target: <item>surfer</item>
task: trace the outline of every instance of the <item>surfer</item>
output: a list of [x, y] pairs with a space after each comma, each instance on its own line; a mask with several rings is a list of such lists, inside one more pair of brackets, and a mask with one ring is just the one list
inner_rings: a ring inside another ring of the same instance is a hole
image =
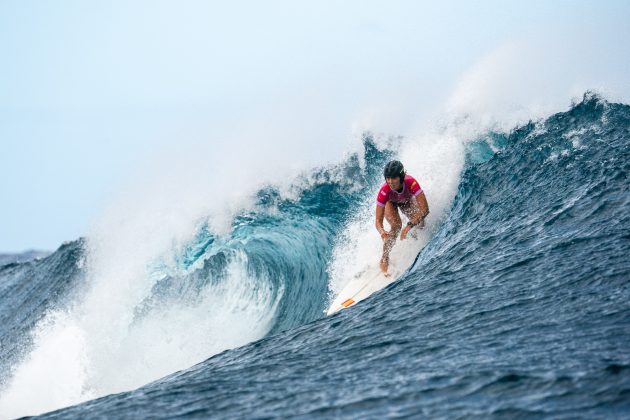
[[[402, 241], [413, 227], [424, 228], [424, 218], [429, 214], [429, 207], [424, 192], [416, 180], [412, 176], [407, 175], [401, 162], [393, 159], [385, 166], [384, 171], [385, 182], [377, 194], [376, 221], [376, 227], [384, 243], [383, 248], [383, 253], [380, 263], [381, 272], [387, 274], [389, 266], [389, 254], [396, 241], [399, 232]], [[408, 223], [402, 229], [402, 222], [398, 209], [402, 210], [403, 214], [408, 218]], [[389, 232], [384, 229], [383, 223], [384, 217], [391, 227]]]

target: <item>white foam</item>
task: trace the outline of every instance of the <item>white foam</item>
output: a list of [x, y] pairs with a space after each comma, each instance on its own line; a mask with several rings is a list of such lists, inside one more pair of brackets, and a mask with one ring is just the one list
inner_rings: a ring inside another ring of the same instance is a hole
[[31, 414], [39, 414], [59, 407], [71, 405], [91, 397], [90, 392], [84, 390], [87, 377], [86, 367], [85, 340], [84, 332], [68, 313], [56, 311], [47, 316], [45, 321], [39, 324], [34, 335], [36, 345], [33, 351], [24, 362], [15, 368], [9, 387], [4, 390], [0, 398], [0, 414], [2, 418], [13, 418]]

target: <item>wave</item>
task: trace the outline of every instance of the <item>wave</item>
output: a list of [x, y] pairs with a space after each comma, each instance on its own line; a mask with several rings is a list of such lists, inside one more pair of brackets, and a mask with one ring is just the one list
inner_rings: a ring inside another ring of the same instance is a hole
[[[5, 275], [14, 284], [24, 282], [34, 268], [39, 275], [28, 280], [30, 288], [23, 298], [36, 312], [29, 323], [19, 323], [19, 334], [9, 337], [12, 343], [21, 343], [19, 347], [3, 348], [3, 367], [11, 381], [4, 384], [5, 390], [0, 406], [11, 412], [10, 401], [22, 401], [38, 389], [49, 398], [40, 398], [35, 406], [29, 402], [28, 409], [42, 411], [138, 386], [199, 362], [214, 354], [320, 318], [329, 298], [329, 276], [327, 268], [336, 234], [380, 177], [380, 167], [393, 152], [379, 149], [371, 136], [365, 136], [363, 155], [353, 154], [340, 164], [299, 176], [288, 192], [269, 185], [259, 190], [250, 209], [236, 214], [228, 234], [214, 232], [209, 222], [199, 222], [192, 240], [182, 246], [173, 245], [168, 252], [130, 265], [109, 259], [102, 268], [102, 244], [91, 239], [78, 241], [64, 246], [41, 263], [33, 266], [16, 265], [6, 268]], [[53, 299], [48, 306], [42, 306], [36, 297], [49, 299], [66, 289], [50, 290], [49, 275], [58, 282], [65, 278], [64, 287], [73, 290], [72, 298]], [[42, 392], [59, 381], [66, 383], [66, 390], [58, 395]], [[49, 262], [62, 259], [59, 270], [51, 269]], [[19, 276], [11, 280], [10, 267], [18, 270]], [[56, 366], [46, 365], [50, 358], [58, 359]], [[117, 374], [121, 369], [127, 372], [123, 377]]]
[[[391, 386], [390, 372], [404, 365], [406, 372], [425, 372], [421, 377], [403, 375], [395, 401], [423, 401], [425, 415], [467, 415], [478, 413], [474, 400], [488, 402], [486, 414], [519, 412], [521, 399], [504, 404], [487, 387], [521, 387], [523, 399], [538, 391], [527, 387], [547, 371], [559, 377], [544, 379], [563, 390], [562, 373], [580, 366], [589, 371], [595, 351], [608, 354], [602, 372], [606, 366], [627, 366], [630, 361], [619, 351], [625, 339], [608, 335], [628, 326], [626, 281], [630, 270], [624, 251], [629, 245], [628, 184], [630, 108], [588, 93], [568, 111], [519, 127], [508, 133], [489, 132], [466, 143], [466, 161], [447, 170], [437, 177], [420, 170], [434, 219], [418, 239], [394, 248], [410, 267], [400, 280], [350, 310], [330, 318], [322, 318], [327, 302], [353, 271], [379, 251], [372, 234], [373, 191], [380, 185], [382, 164], [394, 156], [414, 162], [413, 157], [390, 142], [385, 148], [370, 135], [365, 136], [363, 153], [349, 156], [343, 163], [302, 175], [289, 192], [270, 185], [258, 190], [251, 208], [235, 215], [228, 235], [215, 232], [207, 221], [198, 222], [193, 239], [143, 263], [130, 274], [110, 276], [102, 270], [95, 274], [90, 251], [81, 251], [80, 242], [69, 245], [36, 264], [44, 264], [75, 249], [65, 271], [86, 257], [89, 270], [75, 270], [62, 290], [77, 289], [70, 298], [56, 300], [38, 279], [23, 300], [41, 296], [52, 300], [47, 310], [37, 309], [29, 325], [17, 328], [9, 315], [4, 323], [20, 331], [10, 339], [25, 344], [21, 354], [16, 347], [2, 350], [3, 368], [14, 378], [6, 384], [0, 406], [23, 414], [18, 402], [36, 384], [72, 383], [65, 395], [28, 408], [39, 412], [141, 385], [190, 366], [224, 350], [266, 337], [263, 341], [218, 355], [190, 369], [167, 377], [134, 392], [118, 394], [66, 410], [65, 415], [107, 414], [125, 407], [152, 416], [155, 397], [169, 400], [174, 411], [201, 395], [207, 396], [201, 412], [231, 416], [265, 412], [266, 404], [293, 396], [297, 404], [274, 405], [275, 415], [352, 413], [358, 417], [387, 407], [391, 399], [370, 399], [373, 392]], [[50, 349], [64, 337], [72, 337], [76, 358], [86, 364], [71, 369], [73, 379], [58, 371], [32, 373], [51, 354]], [[278, 353], [286, 366], [302, 366], [303, 375], [276, 376], [285, 391], [252, 389], [252, 384], [265, 382], [266, 372], [278, 372]], [[356, 360], [371, 360], [370, 373], [352, 388], [336, 386]], [[225, 403], [235, 395], [254, 391], [259, 398], [246, 409]], [[441, 377], [457, 385], [433, 387], [440, 398], [425, 400], [419, 393]], [[456, 386], [470, 387], [459, 406], [438, 403], [459, 394]], [[215, 389], [211, 395], [204, 394], [199, 384]], [[180, 390], [176, 401], [169, 397], [173, 388]], [[26, 273], [27, 266], [15, 265], [11, 269]], [[51, 266], [35, 265], [31, 269], [47, 271]], [[2, 268], [3, 284], [12, 283]], [[462, 368], [471, 375], [457, 375]]]

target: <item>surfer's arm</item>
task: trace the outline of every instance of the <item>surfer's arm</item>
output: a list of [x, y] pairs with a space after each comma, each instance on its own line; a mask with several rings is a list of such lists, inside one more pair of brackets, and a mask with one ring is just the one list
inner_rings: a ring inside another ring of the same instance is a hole
[[382, 239], [384, 235], [387, 235], [387, 231], [384, 228], [383, 224], [385, 211], [385, 207], [379, 206], [377, 204], [376, 209], [376, 219], [375, 226]]
[[429, 213], [429, 207], [424, 192], [422, 192], [415, 197], [420, 211], [419, 212], [412, 222], [415, 225], [419, 224], [424, 221], [424, 219]]

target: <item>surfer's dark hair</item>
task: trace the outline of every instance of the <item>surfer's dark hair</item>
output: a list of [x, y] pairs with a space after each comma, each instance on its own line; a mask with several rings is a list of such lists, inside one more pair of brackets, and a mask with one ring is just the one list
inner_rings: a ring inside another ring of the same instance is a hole
[[386, 164], [384, 169], [383, 174], [385, 178], [391, 178], [400, 177], [401, 182], [404, 182], [405, 172], [402, 162], [396, 160], [392, 160]]

